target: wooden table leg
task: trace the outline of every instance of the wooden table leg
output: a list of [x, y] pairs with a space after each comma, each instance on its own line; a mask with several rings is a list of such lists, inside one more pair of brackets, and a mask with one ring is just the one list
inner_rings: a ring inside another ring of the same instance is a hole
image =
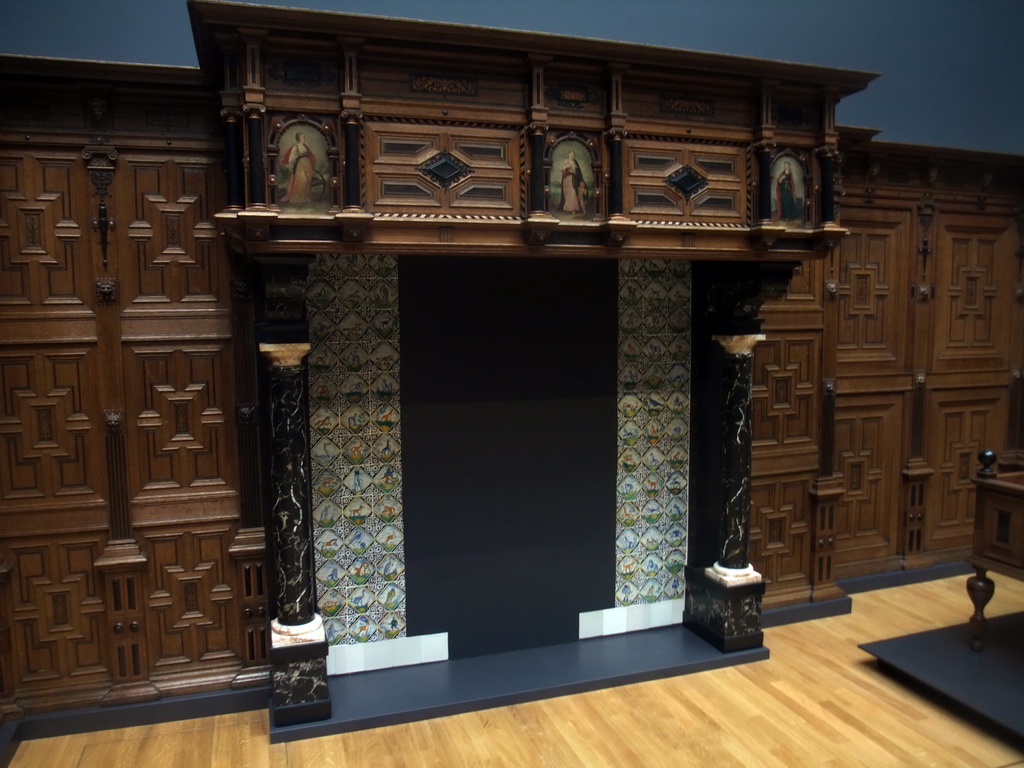
[[987, 569], [975, 566], [976, 575], [968, 578], [966, 588], [975, 610], [970, 619], [971, 639], [970, 646], [973, 651], [981, 651], [984, 647], [984, 639], [987, 629], [987, 620], [984, 615], [984, 609], [994, 595], [994, 582], [987, 577]]

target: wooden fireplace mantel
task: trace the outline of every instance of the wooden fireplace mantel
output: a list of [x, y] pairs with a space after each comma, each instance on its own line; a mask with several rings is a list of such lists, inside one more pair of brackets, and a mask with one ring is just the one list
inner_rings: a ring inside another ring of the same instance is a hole
[[838, 133], [834, 118], [838, 99], [862, 89], [876, 76], [870, 73], [546, 34], [194, 0], [189, 4], [202, 71], [219, 87], [226, 135], [229, 201], [218, 218], [239, 250], [254, 254], [334, 252], [642, 258], [812, 260], [827, 254], [845, 233], [835, 213]]

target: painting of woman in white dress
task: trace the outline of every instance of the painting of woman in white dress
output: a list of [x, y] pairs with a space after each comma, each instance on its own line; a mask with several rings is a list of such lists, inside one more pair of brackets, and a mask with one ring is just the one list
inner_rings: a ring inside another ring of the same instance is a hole
[[300, 124], [285, 131], [280, 141], [277, 169], [278, 202], [282, 209], [300, 209], [306, 211], [325, 211], [330, 207], [326, 191], [327, 151], [326, 142], [320, 132], [311, 126]]

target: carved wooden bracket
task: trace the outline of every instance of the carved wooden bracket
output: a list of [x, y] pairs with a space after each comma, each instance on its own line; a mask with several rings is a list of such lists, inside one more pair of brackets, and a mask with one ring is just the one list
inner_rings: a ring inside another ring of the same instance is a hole
[[99, 231], [103, 268], [107, 268], [109, 263], [108, 252], [109, 231], [115, 227], [115, 220], [108, 215], [106, 200], [110, 186], [113, 182], [115, 167], [115, 162], [118, 156], [117, 150], [112, 147], [104, 146], [87, 146], [82, 151], [82, 157], [86, 161], [89, 177], [99, 199], [97, 214], [91, 221], [92, 228]]

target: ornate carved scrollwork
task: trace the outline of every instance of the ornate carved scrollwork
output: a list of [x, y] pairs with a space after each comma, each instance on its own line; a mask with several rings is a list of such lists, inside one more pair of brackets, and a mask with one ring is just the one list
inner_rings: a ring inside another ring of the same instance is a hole
[[115, 220], [109, 216], [106, 201], [109, 189], [113, 181], [115, 168], [114, 164], [118, 156], [117, 150], [108, 146], [88, 146], [82, 150], [81, 155], [87, 163], [88, 174], [91, 182], [99, 199], [97, 214], [91, 221], [92, 228], [99, 231], [103, 268], [107, 269], [109, 262], [108, 253], [109, 231], [115, 227]]

